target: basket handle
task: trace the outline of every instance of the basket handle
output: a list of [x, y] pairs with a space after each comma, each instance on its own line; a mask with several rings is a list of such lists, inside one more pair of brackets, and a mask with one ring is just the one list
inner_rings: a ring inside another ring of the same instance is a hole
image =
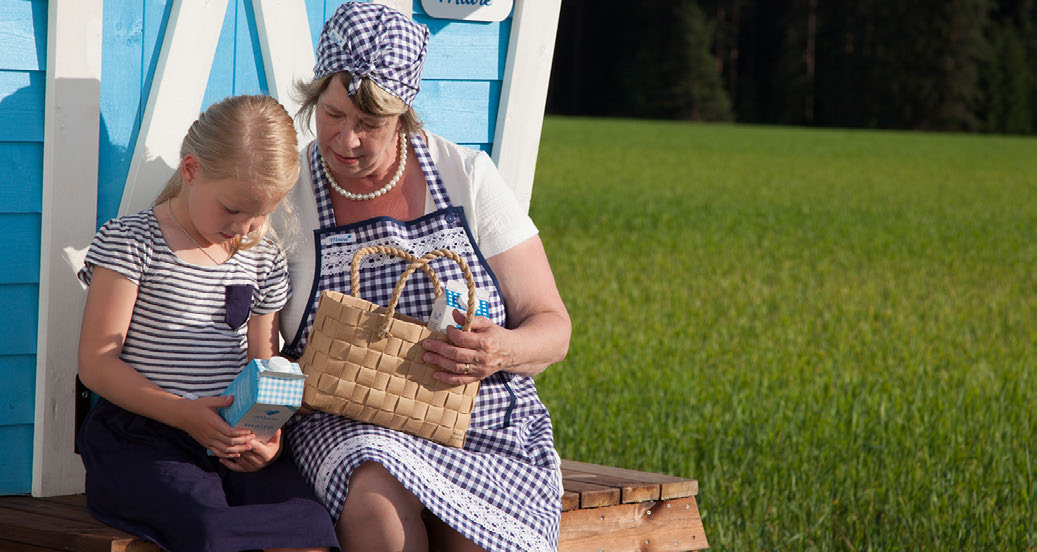
[[[351, 295], [354, 297], [359, 297], [359, 269], [362, 258], [370, 254], [386, 254], [395, 256], [403, 259], [412, 264], [420, 260], [418, 258], [406, 251], [395, 247], [387, 246], [369, 246], [360, 249], [355, 253], [352, 260], [350, 276], [351, 280]], [[434, 295], [438, 297], [442, 292], [439, 280], [433, 269], [427, 263], [421, 268], [429, 277], [434, 289]]]
[[462, 270], [468, 290], [468, 297], [465, 320], [461, 331], [469, 331], [473, 321], [476, 308], [476, 289], [474, 278], [468, 265], [460, 255], [448, 249], [438, 249], [428, 253], [412, 262], [401, 275], [394, 288], [389, 301], [387, 313], [383, 323], [379, 329], [381, 338], [387, 335], [391, 321], [404, 286], [411, 274], [420, 268], [428, 273], [431, 269], [429, 263], [436, 258], [444, 257], [454, 261]]

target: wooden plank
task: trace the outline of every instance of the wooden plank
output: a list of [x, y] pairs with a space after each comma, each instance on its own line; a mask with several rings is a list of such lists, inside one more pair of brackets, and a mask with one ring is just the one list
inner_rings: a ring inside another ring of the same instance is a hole
[[8, 540], [32, 545], [84, 552], [109, 552], [115, 548], [114, 543], [118, 543], [123, 549], [133, 538], [125, 533], [98, 523], [64, 519], [0, 506], [0, 533]]
[[148, 93], [148, 99], [137, 138], [119, 210], [120, 214], [135, 213], [147, 207], [179, 162], [179, 147], [188, 127], [198, 116], [227, 8], [227, 0], [212, 0], [208, 2], [193, 2], [185, 0], [174, 0], [162, 42], [153, 80]]
[[0, 141], [29, 142], [43, 142], [45, 83], [45, 73], [38, 71], [0, 71], [0, 121], [4, 122], [0, 127]]
[[575, 510], [562, 513], [559, 540], [559, 552], [624, 552], [628, 551], [651, 552], [701, 550], [709, 547], [694, 496], [665, 501], [618, 505], [604, 508]]
[[492, 141], [494, 124], [500, 95], [500, 83], [480, 81], [435, 81], [422, 81], [422, 88], [415, 100], [414, 107], [430, 131], [458, 143], [479, 143]]
[[[225, 12], [222, 19], [222, 25], [219, 30], [219, 37], [212, 55], [212, 61], [207, 73], [207, 80], [204, 86], [202, 100], [194, 117], [211, 104], [227, 96], [234, 94], [236, 74], [236, 40], [237, 8], [241, 0], [231, 0], [225, 3]], [[181, 132], [180, 139], [184, 136]], [[187, 130], [186, 125], [183, 130]]]
[[618, 488], [599, 485], [580, 481], [563, 480], [564, 491], [578, 493], [580, 508], [595, 508], [620, 504], [621, 498], [621, 493]]
[[35, 355], [37, 342], [38, 298], [38, 284], [0, 284], [0, 303], [4, 309], [4, 316], [0, 317], [0, 335], [4, 336], [0, 343], [0, 354], [7, 355]]
[[621, 492], [621, 503], [629, 503], [651, 501], [657, 501], [660, 497], [660, 485], [656, 483], [646, 482], [634, 479], [613, 477], [604, 475], [567, 472], [563, 469], [563, 477], [565, 481], [575, 481], [615, 488]]
[[93, 517], [88, 511], [85, 501], [85, 495], [62, 495], [66, 496], [78, 496], [83, 497], [82, 503], [68, 503], [26, 496], [10, 496], [0, 497], [0, 508], [17, 511], [87, 524], [104, 525]]
[[0, 68], [7, 70], [26, 70], [41, 71], [45, 69], [46, 49], [47, 0], [35, 0], [30, 2], [22, 1], [9, 2], [11, 1], [0, 2], [0, 44], [4, 44], [0, 51]]
[[60, 551], [60, 549], [49, 547], [44, 547], [20, 543], [0, 538], [0, 550], [7, 552], [53, 552]]
[[422, 72], [423, 79], [434, 80], [475, 80], [498, 81], [503, 80], [507, 48], [511, 27], [510, 20], [497, 23], [487, 23], [445, 20], [433, 18], [426, 15], [415, 15], [414, 20], [429, 27], [430, 37], [428, 53]]
[[100, 89], [100, 135], [98, 164], [97, 219], [95, 227], [117, 214], [129, 165], [132, 146], [136, 139], [137, 131], [143, 109], [141, 89], [145, 80], [145, 69], [151, 62], [151, 54], [145, 57], [145, 49], [153, 54], [158, 32], [154, 27], [161, 23], [162, 9], [156, 9], [158, 22], [148, 25], [155, 17], [145, 18], [145, 2], [109, 2], [104, 5], [102, 44], [102, 73]]
[[[22, 494], [27, 493], [31, 490], [32, 476], [32, 456], [33, 424], [18, 425], [0, 426], [0, 440], [4, 447], [4, 453], [0, 455], [0, 495], [7, 494]], [[0, 535], [4, 535], [4, 531], [0, 530]]]
[[[307, 18], [311, 11], [302, 0], [253, 0], [259, 45], [262, 57], [267, 88], [274, 97], [285, 106], [289, 113], [294, 115], [300, 109], [293, 87], [297, 81], [309, 81], [313, 75], [315, 45], [310, 43], [311, 32], [310, 23]], [[307, 133], [299, 129], [299, 147], [305, 147], [313, 133]]]
[[5, 355], [0, 357], [0, 381], [4, 381], [0, 388], [0, 426], [7, 425], [32, 425], [34, 417], [34, 392], [36, 365], [35, 355]]
[[[4, 269], [0, 271], [0, 284], [37, 284], [40, 280], [41, 215], [33, 213], [17, 213], [15, 214], [0, 214], [0, 226], [3, 230], [5, 237], [5, 244], [3, 249], [0, 253]], [[29, 323], [27, 319], [22, 323]]]
[[561, 509], [564, 512], [580, 508], [580, 496], [578, 492], [565, 490], [561, 498]]
[[698, 481], [678, 476], [632, 470], [610, 466], [597, 465], [569, 460], [562, 460], [561, 466], [564, 473], [574, 473], [591, 474], [660, 484], [661, 490], [660, 499], [666, 499], [693, 496], [698, 494]]
[[77, 343], [85, 294], [65, 260], [65, 247], [86, 247], [95, 228], [97, 191], [100, 89], [103, 4], [101, 0], [80, 0], [76, 2], [53, 3], [48, 15], [48, 56], [47, 60], [43, 166], [43, 188], [39, 254], [40, 265], [35, 413], [35, 434], [33, 450], [33, 494], [41, 496], [82, 491], [84, 474], [82, 463], [71, 447], [74, 430], [74, 403], [68, 394], [74, 387], [76, 351], [72, 344]]
[[0, 142], [0, 176], [0, 213], [40, 213], [42, 192], [42, 166], [43, 144], [39, 142]]
[[500, 97], [500, 107], [495, 126], [493, 159], [507, 183], [512, 187], [519, 202], [528, 210], [532, 189], [548, 88], [561, 0], [516, 0], [513, 12], [507, 59]]

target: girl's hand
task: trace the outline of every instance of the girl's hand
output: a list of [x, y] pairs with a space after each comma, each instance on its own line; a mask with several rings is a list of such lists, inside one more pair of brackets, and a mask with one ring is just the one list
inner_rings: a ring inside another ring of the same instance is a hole
[[254, 438], [250, 443], [252, 450], [241, 453], [240, 457], [232, 459], [226, 458], [220, 458], [220, 462], [229, 469], [240, 472], [252, 472], [261, 470], [276, 460], [280, 455], [282, 448], [282, 433], [280, 429], [266, 442], [262, 442]]
[[231, 427], [216, 411], [233, 403], [233, 396], [217, 396], [215, 397], [204, 397], [192, 400], [185, 400], [181, 415], [181, 422], [177, 425], [216, 456], [222, 458], [238, 458], [242, 453], [252, 449], [250, 443], [256, 437], [250, 430]]
[[[512, 356], [502, 345], [506, 340], [510, 331], [493, 323], [485, 317], [474, 317], [470, 332], [464, 332], [452, 326], [447, 328], [449, 343], [433, 339], [427, 339], [421, 343], [426, 351], [423, 359], [427, 363], [439, 366], [445, 370], [433, 374], [434, 378], [453, 385], [462, 385], [482, 380], [496, 372], [507, 369], [512, 363]], [[457, 324], [464, 324], [465, 314], [455, 309], [452, 314]]]

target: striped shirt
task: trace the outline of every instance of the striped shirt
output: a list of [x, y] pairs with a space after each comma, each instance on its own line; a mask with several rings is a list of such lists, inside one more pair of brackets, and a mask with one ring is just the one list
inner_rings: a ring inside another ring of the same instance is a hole
[[[169, 249], [152, 208], [140, 213], [111, 220], [97, 231], [78, 277], [89, 286], [94, 266], [101, 266], [119, 273], [138, 286], [138, 294], [120, 358], [163, 389], [184, 396], [212, 396], [220, 394], [247, 363], [247, 316], [278, 312], [291, 294], [284, 252], [269, 240], [238, 252], [218, 266], [197, 266], [183, 261]], [[252, 306], [247, 312], [243, 307], [234, 328], [228, 321], [228, 298], [236, 293]]]

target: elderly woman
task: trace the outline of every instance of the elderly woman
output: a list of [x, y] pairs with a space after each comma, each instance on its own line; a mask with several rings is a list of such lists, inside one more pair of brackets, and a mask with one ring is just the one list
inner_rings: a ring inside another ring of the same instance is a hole
[[[289, 431], [291, 449], [298, 465], [332, 514], [343, 550], [555, 550], [560, 514], [559, 458], [554, 449], [550, 416], [538, 397], [532, 377], [565, 356], [572, 328], [535, 227], [485, 154], [467, 149], [423, 130], [410, 104], [419, 91], [420, 74], [428, 43], [428, 29], [379, 4], [350, 2], [342, 5], [325, 25], [319, 39], [314, 81], [299, 86], [303, 101], [301, 120], [316, 119], [316, 139], [303, 151], [303, 175], [293, 194], [303, 236], [289, 254], [289, 272], [298, 289], [281, 316], [286, 356], [299, 357], [304, 350], [322, 290], [349, 291], [349, 268], [354, 251], [369, 245], [393, 245], [419, 256], [441, 247], [454, 250], [467, 260], [478, 286], [489, 292], [490, 315], [476, 318], [469, 332], [448, 328], [448, 342], [427, 341], [425, 360], [441, 368], [435, 377], [454, 384], [482, 381], [463, 448], [450, 448], [400, 432], [321, 412], [294, 421]], [[360, 271], [361, 297], [384, 306], [405, 262], [390, 256], [374, 257]], [[429, 315], [434, 297], [427, 279], [415, 277], [407, 283], [398, 310], [421, 319]], [[443, 281], [462, 279], [458, 266], [441, 258], [433, 266]]]

